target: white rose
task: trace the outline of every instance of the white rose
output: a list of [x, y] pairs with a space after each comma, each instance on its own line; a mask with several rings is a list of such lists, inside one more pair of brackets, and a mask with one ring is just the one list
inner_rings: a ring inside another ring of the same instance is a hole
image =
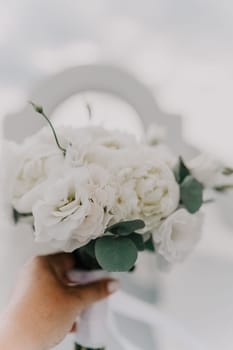
[[[133, 149], [137, 145], [136, 140], [132, 135], [116, 131], [109, 131], [101, 127], [89, 127], [85, 128], [77, 129], [75, 133], [71, 130], [66, 131], [66, 141], [63, 141], [63, 144], [67, 144], [66, 162], [68, 166], [75, 167], [82, 165], [92, 164], [95, 163], [110, 168], [114, 167], [119, 161], [122, 162], [126, 159], [130, 148]], [[59, 137], [64, 139], [64, 134]]]
[[[57, 128], [56, 132], [59, 142], [67, 151], [67, 156], [64, 158], [63, 152], [58, 148], [51, 130], [47, 126], [32, 136], [26, 139], [22, 145], [15, 145], [14, 150], [14, 157], [11, 157], [14, 164], [10, 166], [10, 172], [14, 174], [12, 178], [11, 199], [12, 204], [16, 210], [22, 213], [31, 212], [33, 204], [41, 197], [44, 187], [47, 187], [46, 182], [51, 176], [56, 177], [62, 172], [65, 166], [73, 166], [72, 161], [75, 163], [75, 166], [80, 166], [83, 162], [85, 147], [87, 140], [86, 136], [81, 133], [79, 129], [74, 129], [70, 127], [63, 127]], [[74, 159], [68, 163], [71, 157], [69, 151], [72, 153]], [[72, 146], [74, 143], [74, 149]]]
[[169, 215], [178, 207], [179, 201], [179, 187], [172, 172], [164, 163], [157, 161], [152, 161], [141, 165], [133, 172], [133, 176], [136, 181], [135, 188], [138, 200], [139, 211], [146, 222], [158, 222]]
[[32, 207], [36, 200], [40, 198], [44, 186], [49, 176], [57, 174], [59, 170], [63, 167], [64, 161], [64, 157], [61, 151], [56, 146], [40, 143], [33, 143], [31, 144], [27, 141], [20, 149], [17, 153], [17, 159], [14, 165], [14, 178], [12, 179], [11, 194], [11, 203], [16, 210], [22, 213], [32, 212]]
[[75, 129], [68, 127], [58, 129], [58, 134], [63, 143], [66, 150], [66, 165], [73, 168], [77, 167], [82, 166], [88, 163], [87, 156], [92, 145], [94, 140], [92, 135], [91, 128], [83, 128]]
[[35, 237], [37, 242], [48, 242], [58, 249], [66, 251], [72, 251], [86, 244], [92, 239], [94, 239], [103, 234], [111, 218], [110, 211], [114, 201], [114, 188], [106, 181], [108, 178], [104, 169], [80, 168], [76, 169], [65, 177], [59, 180], [46, 191], [43, 199], [37, 202], [33, 208], [33, 214], [35, 222]]
[[[71, 167], [77, 167], [86, 164], [85, 157], [88, 151], [89, 147], [93, 142], [93, 136], [92, 138], [91, 128], [75, 128], [68, 126], [64, 127], [60, 127], [56, 128], [56, 134], [60, 144], [66, 151], [66, 155], [65, 160], [66, 166]], [[50, 129], [47, 126], [31, 138], [35, 142], [36, 139], [37, 144], [50, 145], [55, 146], [57, 150], [58, 148], [56, 144], [54, 137]]]
[[65, 161], [67, 166], [73, 168], [77, 167], [82, 166], [88, 163], [86, 160], [86, 157], [88, 153], [89, 145], [84, 144], [80, 144], [76, 142], [77, 143], [71, 143], [67, 146], [66, 150], [66, 154]]
[[167, 218], [161, 225], [158, 230], [155, 231], [153, 235], [154, 242], [157, 248], [157, 252], [162, 256], [169, 262], [173, 263], [174, 262], [182, 261], [193, 249], [199, 240], [201, 235], [201, 231], [203, 219], [202, 214], [199, 212], [194, 215], [189, 213], [184, 209], [179, 209]]

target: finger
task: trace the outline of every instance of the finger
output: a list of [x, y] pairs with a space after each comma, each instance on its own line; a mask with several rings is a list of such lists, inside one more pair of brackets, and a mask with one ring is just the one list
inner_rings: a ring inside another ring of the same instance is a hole
[[47, 256], [47, 258], [51, 267], [59, 279], [64, 280], [66, 277], [66, 273], [74, 267], [75, 263], [75, 262], [74, 258], [72, 254], [62, 253], [58, 254], [56, 254]]
[[77, 306], [78, 305], [80, 310], [82, 310], [91, 304], [104, 298], [112, 294], [118, 290], [119, 288], [119, 283], [117, 280], [109, 279], [104, 279], [106, 280], [102, 280], [84, 285], [80, 285], [76, 287], [69, 288], [71, 293], [72, 293], [74, 298], [74, 302], [77, 302]]

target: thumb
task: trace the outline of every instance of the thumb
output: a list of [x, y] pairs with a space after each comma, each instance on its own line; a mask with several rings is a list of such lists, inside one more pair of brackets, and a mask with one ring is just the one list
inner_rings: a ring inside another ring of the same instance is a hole
[[73, 287], [69, 287], [71, 292], [78, 307], [80, 311], [81, 311], [91, 304], [104, 298], [112, 294], [118, 290], [119, 288], [119, 283], [117, 280], [111, 279], [103, 279], [98, 281], [86, 284], [87, 285], [80, 285]]

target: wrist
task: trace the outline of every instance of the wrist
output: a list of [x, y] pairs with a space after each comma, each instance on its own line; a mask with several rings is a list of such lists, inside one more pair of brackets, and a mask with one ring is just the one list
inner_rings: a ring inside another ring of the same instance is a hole
[[7, 311], [2, 316], [0, 319], [0, 349], [24, 350], [45, 350], [41, 345], [40, 347], [39, 340], [36, 336], [34, 330], [30, 329], [36, 325], [31, 324], [31, 327], [29, 329], [27, 322], [24, 322], [24, 318], [20, 316], [17, 312], [13, 312]]

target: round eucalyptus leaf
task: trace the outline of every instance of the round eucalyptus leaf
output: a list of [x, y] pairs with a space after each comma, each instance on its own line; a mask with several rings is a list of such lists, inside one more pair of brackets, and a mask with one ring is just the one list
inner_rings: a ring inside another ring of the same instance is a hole
[[194, 178], [191, 176], [189, 176], [185, 178], [180, 187], [180, 191], [181, 201], [185, 208], [192, 214], [198, 211], [200, 208], [203, 202], [203, 185]]
[[181, 184], [184, 180], [186, 177], [190, 175], [190, 171], [189, 170], [186, 166], [182, 158], [183, 157], [179, 157], [179, 159], [173, 170], [174, 172], [175, 177], [178, 184]]
[[150, 252], [155, 252], [155, 245], [154, 245], [152, 237], [150, 237], [149, 240], [148, 240], [145, 242], [144, 243], [145, 250], [149, 251]]
[[145, 225], [144, 221], [137, 219], [136, 220], [124, 221], [120, 222], [109, 227], [105, 230], [114, 234], [123, 235], [121, 236], [126, 236], [136, 231], [145, 227]]
[[130, 238], [134, 243], [137, 248], [138, 251], [143, 251], [145, 249], [143, 237], [141, 234], [133, 233], [129, 235], [128, 238]]
[[94, 258], [95, 258], [95, 240], [91, 240], [86, 246], [82, 247], [85, 252], [85, 253]]
[[96, 258], [100, 266], [105, 270], [111, 272], [118, 272], [129, 271], [134, 265], [137, 259], [137, 249], [135, 245], [129, 238], [125, 237], [105, 236], [97, 239], [95, 246], [95, 252]]

